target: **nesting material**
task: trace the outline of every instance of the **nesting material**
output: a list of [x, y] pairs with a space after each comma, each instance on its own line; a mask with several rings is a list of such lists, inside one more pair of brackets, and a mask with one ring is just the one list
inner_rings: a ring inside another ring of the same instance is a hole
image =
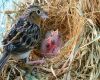
[[[34, 0], [33, 2], [35, 1], [39, 3], [48, 13], [49, 17], [46, 21], [41, 21], [40, 26], [41, 24], [42, 35], [44, 38], [44, 35], [47, 31], [54, 30], [58, 29], [64, 42], [60, 52], [59, 55], [58, 55], [53, 58], [48, 58], [44, 59], [46, 60], [44, 64], [43, 64], [32, 66], [30, 67], [33, 67], [33, 72], [36, 72], [36, 79], [39, 80], [99, 80], [100, 78], [100, 1], [98, 0], [73, 0], [38, 0]], [[16, 21], [18, 17], [23, 11], [24, 10], [26, 9], [27, 5], [25, 4], [19, 3], [21, 4], [15, 4], [15, 6], [17, 6], [16, 10], [12, 12], [10, 10], [10, 14], [17, 14], [12, 18]], [[1, 78], [4, 80], [9, 77], [12, 73], [9, 72], [8, 67], [11, 67], [11, 65], [9, 63], [13, 61], [9, 61], [5, 66], [5, 67], [1, 74], [2, 77], [0, 77]], [[24, 67], [20, 68], [12, 67], [12, 71], [12, 72], [16, 72], [17, 70], [17, 73], [21, 79], [25, 79], [25, 76], [21, 76], [23, 75], [25, 71]], [[34, 56], [39, 54], [40, 52], [39, 47], [38, 50], [34, 51], [34, 53], [33, 55], [33, 51], [30, 59], [33, 60], [34, 60]], [[5, 14], [7, 14], [8, 16], [7, 10]], [[37, 56], [35, 57], [35, 61], [36, 59]], [[38, 59], [41, 59], [39, 56]], [[22, 72], [22, 73], [20, 72], [21, 70]]]

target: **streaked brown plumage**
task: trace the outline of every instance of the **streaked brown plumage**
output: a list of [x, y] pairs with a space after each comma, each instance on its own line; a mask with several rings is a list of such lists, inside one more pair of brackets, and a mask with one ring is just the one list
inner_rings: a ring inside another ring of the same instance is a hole
[[10, 31], [7, 35], [3, 40], [3, 46], [4, 44], [3, 51], [3, 56], [0, 61], [0, 70], [1, 70], [6, 62], [9, 58], [10, 55], [13, 55], [15, 58], [20, 59], [26, 58], [28, 57], [30, 52], [38, 42], [40, 38], [40, 31], [39, 22], [41, 18], [45, 19], [49, 17], [47, 15], [44, 11], [40, 6], [32, 5], [28, 7], [24, 13], [20, 16], [18, 20], [12, 27]]

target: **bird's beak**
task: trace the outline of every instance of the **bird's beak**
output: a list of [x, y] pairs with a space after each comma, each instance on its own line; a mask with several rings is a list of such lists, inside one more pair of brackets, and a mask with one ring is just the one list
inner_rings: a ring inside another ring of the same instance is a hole
[[45, 19], [49, 18], [47, 14], [45, 13], [41, 15], [41, 17], [43, 20], [47, 20]]

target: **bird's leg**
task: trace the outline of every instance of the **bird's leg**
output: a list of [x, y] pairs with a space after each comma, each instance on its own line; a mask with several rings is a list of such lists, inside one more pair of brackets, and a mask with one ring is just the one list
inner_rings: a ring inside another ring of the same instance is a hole
[[[31, 53], [31, 55], [29, 55], [29, 57], [26, 58], [26, 64], [29, 64], [30, 65], [44, 64], [45, 63], [45, 61], [42, 55], [38, 53], [38, 51], [35, 50]], [[31, 58], [33, 56], [34, 56], [33, 59], [35, 59], [35, 60], [32, 60], [32, 58]], [[30, 59], [29, 58], [30, 57]], [[31, 57], [30, 57], [31, 56]]]
[[34, 61], [30, 61], [26, 64], [34, 65], [35, 64], [44, 64], [45, 62], [45, 60], [38, 60]]
[[44, 64], [45, 62], [45, 60], [44, 59], [32, 61], [29, 61], [29, 58], [26, 63], [30, 65], [39, 64]]
[[25, 56], [27, 56], [23, 58], [23, 62], [30, 65], [40, 64], [44, 64], [45, 62], [44, 58], [37, 60], [32, 60], [34, 61], [29, 60], [29, 53], [31, 52], [27, 52], [22, 55], [20, 57], [24, 55]]

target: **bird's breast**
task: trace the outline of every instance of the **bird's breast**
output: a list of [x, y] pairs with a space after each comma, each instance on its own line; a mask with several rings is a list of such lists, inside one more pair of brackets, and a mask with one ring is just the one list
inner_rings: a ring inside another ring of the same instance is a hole
[[14, 54], [12, 55], [16, 60], [19, 59], [24, 59], [28, 57], [29, 57], [29, 55], [31, 52], [31, 50], [26, 52]]

